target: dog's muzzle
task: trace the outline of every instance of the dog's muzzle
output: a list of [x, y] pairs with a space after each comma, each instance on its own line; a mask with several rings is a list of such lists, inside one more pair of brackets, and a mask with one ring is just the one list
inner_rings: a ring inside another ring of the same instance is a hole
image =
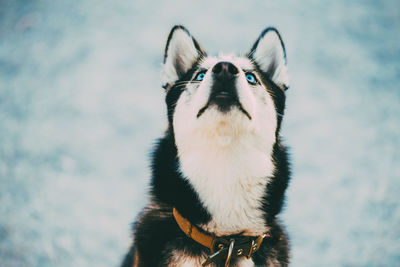
[[212, 86], [211, 92], [209, 100], [210, 104], [215, 104], [222, 111], [228, 111], [233, 105], [237, 105], [239, 102], [236, 89], [236, 80], [239, 75], [239, 71], [236, 66], [229, 62], [218, 62], [212, 69], [213, 78], [214, 82]]
[[207, 103], [204, 107], [200, 109], [197, 115], [197, 118], [201, 116], [202, 114], [209, 106], [214, 105], [222, 112], [228, 112], [231, 108], [236, 107], [240, 109], [251, 121], [251, 117], [248, 112], [244, 109], [239, 100], [237, 91], [236, 86], [236, 81], [239, 76], [239, 71], [236, 66], [229, 62], [219, 62], [212, 68], [213, 82], [209, 99]]

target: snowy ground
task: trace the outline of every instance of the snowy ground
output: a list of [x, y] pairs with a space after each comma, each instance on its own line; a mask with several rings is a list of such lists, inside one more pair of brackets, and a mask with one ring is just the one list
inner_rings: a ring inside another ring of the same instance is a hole
[[149, 173], [147, 156], [154, 139], [161, 134], [166, 124], [163, 97], [159, 76], [162, 53], [170, 26], [184, 23], [208, 51], [246, 52], [264, 27], [274, 25], [279, 29], [286, 43], [292, 87], [288, 90], [288, 108], [283, 131], [292, 153], [294, 175], [287, 196], [287, 206], [281, 217], [287, 226], [292, 246], [292, 266], [400, 266], [400, 87], [400, 5], [398, 1], [291, 1], [195, 1], [111, 1], [107, 4], [99, 1], [18, 1], [0, 1], [0, 267], [118, 266], [130, 242], [130, 223], [145, 203]]

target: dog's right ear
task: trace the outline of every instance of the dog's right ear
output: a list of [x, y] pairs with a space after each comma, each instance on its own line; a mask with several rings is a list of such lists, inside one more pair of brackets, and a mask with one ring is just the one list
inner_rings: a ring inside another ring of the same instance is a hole
[[193, 66], [199, 58], [203, 57], [207, 54], [201, 47], [198, 42], [194, 39], [186, 28], [182, 26], [178, 25], [173, 27], [168, 37], [168, 38], [165, 50], [163, 66], [163, 87], [168, 88], [175, 82], [184, 76]]

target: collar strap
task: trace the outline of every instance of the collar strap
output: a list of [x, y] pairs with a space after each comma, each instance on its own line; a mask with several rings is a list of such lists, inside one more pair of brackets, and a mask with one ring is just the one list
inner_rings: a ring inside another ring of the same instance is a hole
[[240, 257], [244, 256], [248, 258], [259, 249], [265, 237], [270, 237], [269, 232], [256, 237], [247, 236], [223, 237], [218, 237], [206, 234], [196, 226], [192, 224], [179, 213], [176, 208], [173, 208], [173, 215], [179, 227], [187, 236], [210, 250], [211, 254], [203, 263], [204, 266], [219, 259], [227, 259]]
[[191, 238], [200, 244], [210, 249], [211, 250], [213, 250], [213, 246], [215, 238], [215, 237], [206, 234], [201, 231], [195, 226], [193, 225], [178, 212], [176, 208], [173, 208], [173, 214], [176, 221], [181, 230], [190, 238]]

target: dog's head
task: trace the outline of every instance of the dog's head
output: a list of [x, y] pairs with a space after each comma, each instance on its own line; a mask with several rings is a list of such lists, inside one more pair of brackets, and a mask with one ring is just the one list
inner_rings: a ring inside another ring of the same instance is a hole
[[217, 56], [208, 56], [206, 52], [183, 26], [175, 26], [169, 35], [165, 51], [163, 71], [163, 81], [167, 94], [166, 99], [168, 111], [169, 126], [172, 131], [179, 152], [186, 150], [193, 149], [193, 143], [197, 143], [201, 146], [206, 144], [214, 146], [220, 149], [231, 148], [237, 144], [250, 143], [261, 148], [269, 153], [278, 136], [285, 105], [285, 91], [288, 87], [285, 48], [277, 29], [267, 27], [256, 41], [246, 56], [221, 55]]

